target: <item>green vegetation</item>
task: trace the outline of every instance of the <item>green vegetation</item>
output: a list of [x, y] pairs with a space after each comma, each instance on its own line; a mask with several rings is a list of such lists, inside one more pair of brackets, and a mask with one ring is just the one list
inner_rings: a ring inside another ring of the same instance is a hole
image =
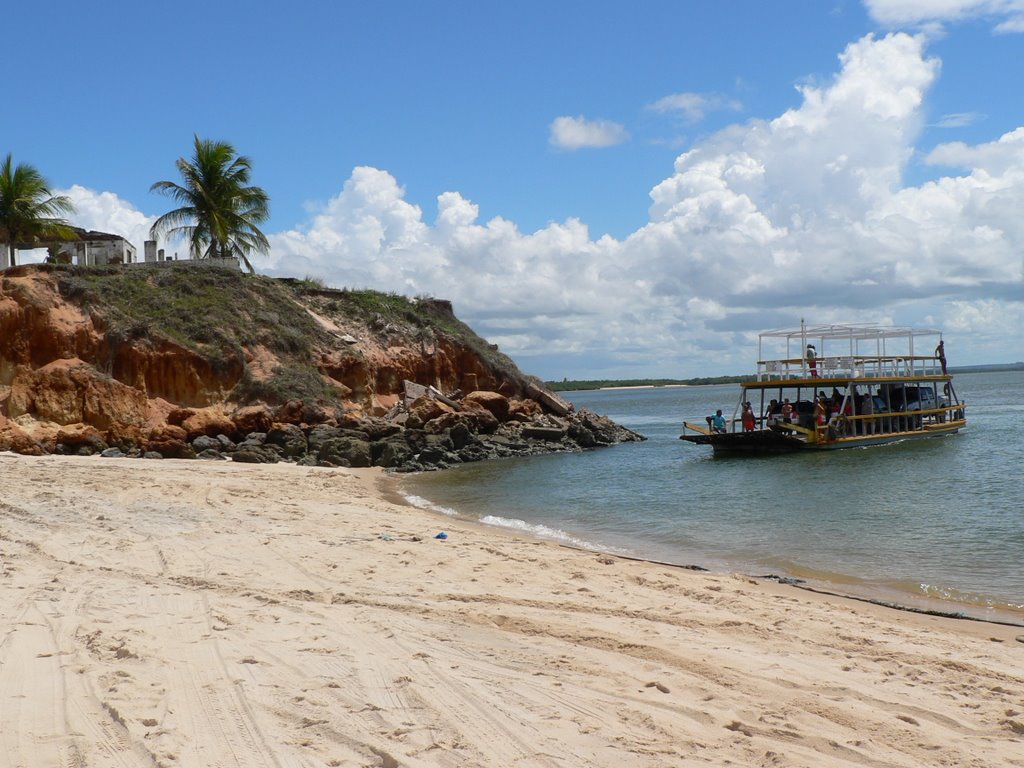
[[31, 244], [42, 238], [76, 238], [68, 222], [60, 216], [74, 212], [74, 207], [69, 198], [62, 196], [52, 196], [48, 182], [33, 166], [23, 163], [13, 166], [12, 155], [8, 154], [0, 167], [0, 241], [7, 243], [8, 266], [15, 266], [18, 244]]
[[247, 369], [233, 391], [234, 398], [242, 402], [263, 401], [272, 405], [279, 405], [294, 399], [298, 399], [310, 402], [320, 402], [337, 399], [339, 392], [327, 384], [324, 379], [312, 366], [295, 363], [277, 366], [268, 378], [260, 380], [254, 379]]
[[499, 351], [497, 345], [490, 344], [455, 316], [450, 302], [423, 296], [415, 298], [369, 290], [325, 289], [309, 278], [305, 280], [283, 279], [279, 281], [287, 285], [317, 313], [327, 317], [345, 319], [364, 325], [376, 333], [393, 333], [409, 339], [418, 339], [425, 344], [435, 343], [442, 337], [447, 337], [455, 343], [469, 348], [498, 376], [521, 383], [526, 379], [511, 359]]
[[592, 390], [617, 387], [656, 387], [688, 385], [686, 386], [735, 383], [752, 380], [753, 376], [720, 376], [718, 377], [701, 377], [686, 379], [638, 379], [616, 380], [572, 380], [564, 379], [560, 382], [554, 381], [545, 382], [546, 386], [553, 391], [573, 391]]
[[200, 139], [197, 134], [194, 138], [194, 154], [191, 162], [181, 157], [176, 163], [184, 184], [160, 180], [151, 186], [151, 191], [162, 192], [182, 206], [159, 217], [151, 228], [151, 238], [156, 239], [160, 234], [181, 235], [188, 239], [192, 258], [239, 258], [253, 274], [248, 254], [254, 251], [264, 253], [270, 248], [267, 239], [257, 226], [269, 218], [269, 197], [262, 188], [250, 186], [251, 162], [248, 157], [238, 156], [230, 143]]
[[295, 300], [287, 289], [271, 279], [247, 276], [235, 271], [177, 264], [171, 268], [156, 269], [113, 267], [50, 267], [59, 272], [58, 287], [63, 296], [100, 315], [114, 339], [166, 338], [194, 351], [215, 365], [242, 355], [243, 348], [263, 346], [284, 359], [310, 361], [315, 341], [327, 338], [325, 332]]
[[[294, 398], [318, 403], [336, 400], [338, 394], [316, 366], [323, 353], [359, 358], [359, 348], [345, 345], [314, 318], [310, 311], [358, 334], [365, 333], [385, 339], [395, 336], [402, 345], [422, 344], [429, 348], [447, 343], [468, 348], [478, 355], [496, 378], [523, 385], [526, 381], [513, 362], [455, 317], [449, 302], [421, 297], [416, 299], [372, 291], [327, 290], [316, 280], [274, 279], [187, 262], [175, 262], [171, 265], [84, 267], [65, 265], [39, 265], [38, 269], [55, 274], [58, 289], [64, 298], [82, 307], [106, 334], [113, 348], [122, 343], [156, 346], [167, 341], [194, 351], [215, 370], [245, 370], [231, 397], [241, 402], [264, 401], [277, 404]], [[269, 377], [253, 377], [244, 362], [260, 347], [276, 357], [276, 366]]]

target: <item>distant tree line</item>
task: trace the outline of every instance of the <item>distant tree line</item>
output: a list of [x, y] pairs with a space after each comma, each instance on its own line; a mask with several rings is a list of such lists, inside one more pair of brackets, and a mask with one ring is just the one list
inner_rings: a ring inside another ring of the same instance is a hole
[[[691, 386], [737, 383], [754, 380], [754, 375], [740, 376], [699, 377], [686, 379], [632, 379], [610, 380], [576, 380], [546, 381], [546, 386], [553, 391], [581, 391], [623, 387], [640, 387]], [[951, 373], [967, 373], [1013, 371], [1024, 370], [1024, 362], [955, 367], [949, 369]]]
[[546, 386], [553, 391], [576, 391], [623, 387], [657, 387], [686, 385], [687, 386], [736, 383], [752, 380], [753, 376], [740, 376], [699, 377], [686, 379], [636, 379], [614, 380], [571, 380], [551, 381], [545, 382]]

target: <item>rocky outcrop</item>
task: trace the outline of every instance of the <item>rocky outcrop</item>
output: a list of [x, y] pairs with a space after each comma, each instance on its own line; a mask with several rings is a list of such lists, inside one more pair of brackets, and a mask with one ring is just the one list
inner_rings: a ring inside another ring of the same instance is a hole
[[[434, 417], [425, 422], [410, 422], [411, 411], [403, 411], [389, 418], [368, 416], [347, 418], [337, 422], [312, 425], [272, 421], [266, 429], [243, 434], [236, 426], [227, 433], [190, 435], [184, 428], [167, 423], [153, 428], [144, 442], [137, 446], [118, 446], [117, 452], [104, 455], [162, 458], [192, 458], [259, 463], [292, 461], [308, 465], [335, 467], [361, 467], [378, 466], [401, 472], [439, 469], [482, 460], [581, 450], [644, 438], [586, 409], [564, 416], [547, 415], [528, 422], [513, 420], [498, 422], [486, 409], [455, 410], [443, 404]], [[103, 434], [87, 427], [73, 432], [63, 433], [56, 452], [86, 454], [103, 453], [107, 446]], [[487, 430], [479, 430], [481, 415], [485, 414]], [[421, 415], [427, 412], [422, 402], [413, 409]]]
[[68, 453], [269, 462], [285, 460], [329, 466], [381, 466], [405, 471], [444, 467], [481, 459], [591, 448], [641, 437], [595, 414], [573, 409], [456, 320], [449, 302], [330, 290], [293, 281], [278, 281], [186, 267], [159, 271], [125, 267], [103, 270], [35, 265], [0, 270], [0, 449], [29, 454]]
[[125, 426], [139, 426], [146, 422], [149, 401], [143, 392], [102, 374], [92, 366], [77, 358], [54, 360], [35, 370], [23, 366], [13, 378], [6, 406], [7, 417], [14, 418], [29, 414], [37, 419], [61, 425], [76, 424], [87, 424], [99, 429], [107, 430]]

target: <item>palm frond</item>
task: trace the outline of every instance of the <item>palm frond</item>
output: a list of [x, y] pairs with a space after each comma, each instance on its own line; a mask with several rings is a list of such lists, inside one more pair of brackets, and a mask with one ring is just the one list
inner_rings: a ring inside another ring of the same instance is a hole
[[153, 224], [151, 235], [178, 233], [188, 235], [192, 258], [203, 258], [236, 256], [253, 272], [247, 256], [254, 251], [265, 253], [269, 250], [269, 242], [257, 226], [269, 218], [269, 198], [263, 189], [250, 185], [251, 162], [248, 157], [238, 155], [232, 145], [226, 142], [203, 139], [195, 134], [192, 159], [179, 158], [176, 165], [182, 178], [182, 184], [166, 181], [156, 182], [150, 189], [170, 197], [183, 206], [162, 216]]
[[41, 239], [52, 238], [73, 239], [75, 235], [71, 226], [61, 215], [74, 213], [74, 206], [70, 198], [63, 196], [53, 196], [47, 181], [33, 166], [23, 163], [14, 165], [10, 152], [0, 165], [0, 231], [7, 242], [12, 264], [19, 243], [33, 243]]

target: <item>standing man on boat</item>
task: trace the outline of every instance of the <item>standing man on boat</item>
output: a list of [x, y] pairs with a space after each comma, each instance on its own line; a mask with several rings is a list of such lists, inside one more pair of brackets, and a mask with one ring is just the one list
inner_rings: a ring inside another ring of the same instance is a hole
[[941, 338], [935, 350], [935, 356], [939, 361], [943, 375], [947, 375], [947, 366], [944, 348], [944, 342]]
[[816, 355], [816, 350], [814, 344], [808, 344], [806, 350], [806, 356], [810, 373], [811, 378], [817, 378]]

